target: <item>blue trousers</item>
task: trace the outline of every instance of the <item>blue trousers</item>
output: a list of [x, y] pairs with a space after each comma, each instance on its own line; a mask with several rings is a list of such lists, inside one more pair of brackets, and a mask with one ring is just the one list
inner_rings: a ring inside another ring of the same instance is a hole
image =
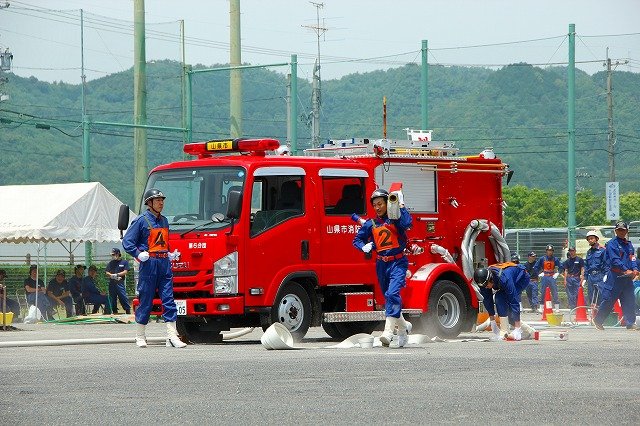
[[68, 297], [61, 298], [65, 306], [66, 313], [66, 317], [68, 318], [73, 316], [73, 300], [71, 296], [66, 296]]
[[600, 289], [601, 300], [595, 320], [601, 325], [611, 312], [616, 300], [619, 298], [623, 314], [623, 318], [627, 325], [634, 324], [636, 320], [635, 309], [635, 301], [633, 280], [629, 277], [616, 277], [612, 287], [609, 283], [605, 283]]
[[[51, 300], [47, 295], [43, 293], [39, 293], [37, 297], [37, 307], [40, 311], [43, 316], [47, 319], [49, 319], [49, 312], [52, 311], [54, 304]], [[27, 293], [27, 301], [28, 305], [36, 305], [36, 297], [35, 293]]]
[[408, 260], [405, 255], [402, 258], [388, 262], [380, 260], [376, 260], [376, 272], [380, 287], [385, 297], [385, 315], [389, 317], [400, 318], [402, 307], [402, 303], [400, 295], [400, 291], [406, 284], [406, 272], [408, 268]]
[[597, 298], [599, 297], [598, 292], [599, 292], [599, 288], [603, 283], [603, 275], [587, 275], [587, 281], [588, 303], [595, 303]]
[[574, 309], [577, 305], [577, 301], [578, 291], [582, 291], [580, 285], [580, 281], [579, 277], [567, 276], [566, 281], [566, 290], [568, 301], [568, 305], [569, 309]]
[[98, 312], [100, 305], [104, 305], [104, 310], [105, 314], [111, 314], [111, 308], [110, 304], [106, 295], [98, 294], [91, 294], [83, 297], [86, 303], [90, 303], [94, 305], [92, 313]]
[[539, 300], [544, 304], [546, 289], [549, 286], [551, 290], [552, 301], [554, 305], [559, 304], [559, 300], [556, 279], [554, 279], [552, 275], [546, 275], [541, 278], [540, 283], [540, 296]]
[[[487, 312], [490, 316], [492, 320], [497, 311], [498, 317], [508, 317], [509, 323], [514, 326], [516, 320], [520, 320], [520, 314], [516, 315], [511, 309], [507, 300], [506, 292], [502, 291], [499, 291], [494, 294], [492, 289], [483, 288], [479, 289], [483, 297], [483, 304]], [[519, 295], [517, 300], [520, 300]]]
[[529, 284], [525, 289], [528, 300], [531, 307], [537, 309], [538, 301], [538, 281], [535, 281], [531, 280]]
[[113, 312], [117, 312], [117, 301], [119, 300], [121, 305], [126, 313], [130, 313], [130, 304], [126, 292], [124, 281], [119, 282], [115, 283], [111, 281], [109, 283], [109, 294], [111, 305]]
[[166, 258], [156, 258], [152, 257], [145, 262], [140, 263], [138, 284], [137, 288], [139, 301], [140, 303], [135, 312], [136, 323], [147, 325], [153, 304], [153, 300], [157, 291], [162, 302], [163, 308], [162, 316], [166, 322], [175, 322], [177, 319], [177, 309], [174, 301], [171, 266], [170, 261]]

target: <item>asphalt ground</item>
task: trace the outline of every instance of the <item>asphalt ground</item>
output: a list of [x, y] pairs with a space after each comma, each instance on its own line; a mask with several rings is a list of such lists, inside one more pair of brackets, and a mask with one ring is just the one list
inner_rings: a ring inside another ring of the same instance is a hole
[[[305, 339], [296, 345], [300, 350], [268, 351], [260, 345], [261, 330], [222, 344], [190, 345], [184, 349], [167, 348], [158, 343], [141, 350], [132, 343], [119, 344], [0, 348], [0, 424], [152, 424], [156, 423], [211, 424], [362, 424], [366, 423], [399, 424], [483, 423], [494, 424], [640, 424], [640, 332], [608, 327], [603, 333], [587, 325], [569, 330], [568, 341], [481, 342], [476, 339], [489, 337], [490, 333], [464, 334], [471, 342], [426, 343], [398, 349], [380, 348], [326, 349], [332, 343], [321, 328], [312, 328]], [[49, 324], [19, 325], [19, 331], [0, 332], [0, 342], [23, 340], [134, 337], [134, 324], [96, 324], [74, 325]], [[164, 336], [165, 325], [161, 323], [150, 323], [147, 336]], [[538, 320], [539, 316], [525, 314], [525, 319]]]

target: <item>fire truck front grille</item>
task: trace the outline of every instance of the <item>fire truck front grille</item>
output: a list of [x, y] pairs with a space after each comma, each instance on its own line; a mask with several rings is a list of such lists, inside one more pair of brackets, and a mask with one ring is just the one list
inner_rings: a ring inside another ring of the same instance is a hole
[[189, 277], [197, 275], [199, 271], [195, 270], [193, 271], [174, 271], [173, 274], [174, 277]]
[[174, 281], [173, 286], [176, 287], [192, 287], [196, 286], [197, 283], [195, 282], [178, 282]]

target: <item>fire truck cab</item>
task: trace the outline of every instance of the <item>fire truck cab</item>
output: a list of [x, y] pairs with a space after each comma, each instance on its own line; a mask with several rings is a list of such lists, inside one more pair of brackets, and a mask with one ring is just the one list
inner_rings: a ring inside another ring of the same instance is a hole
[[[366, 219], [375, 216], [368, 197], [378, 187], [388, 188], [392, 183], [401, 182], [406, 206], [414, 218], [408, 241], [425, 249], [418, 255], [408, 253], [409, 273], [402, 295], [404, 316], [414, 323], [414, 331], [449, 338], [474, 327], [481, 297], [471, 280], [475, 264], [507, 260], [510, 253], [502, 237], [502, 178], [511, 172], [490, 150], [473, 157], [460, 157], [453, 143], [431, 141], [423, 132], [413, 133], [410, 141], [354, 139], [328, 142], [319, 148], [308, 150], [305, 156], [270, 155], [280, 144], [272, 139], [212, 141], [185, 145], [184, 151], [198, 158], [159, 166], [151, 171], [146, 188], [157, 188], [167, 196], [163, 212], [170, 224], [170, 250], [178, 249], [182, 257], [172, 263], [179, 333], [193, 342], [220, 342], [222, 332], [234, 327], [267, 327], [275, 321], [283, 324], [300, 340], [311, 326], [321, 326], [332, 337], [339, 340], [360, 332], [370, 333], [384, 322], [384, 301], [375, 276], [375, 257], [353, 248], [352, 241], [360, 225], [351, 218], [354, 213]], [[152, 313], [159, 314], [163, 308], [157, 299]]]

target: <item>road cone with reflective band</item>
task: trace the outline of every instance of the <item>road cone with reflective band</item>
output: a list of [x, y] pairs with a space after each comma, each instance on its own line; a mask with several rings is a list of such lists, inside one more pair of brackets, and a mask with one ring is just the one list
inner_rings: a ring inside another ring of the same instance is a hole
[[619, 299], [618, 298], [614, 304], [613, 309], [618, 316], [618, 320], [620, 323], [620, 325], [624, 326], [625, 324], [625, 322], [623, 320], [623, 315]]
[[579, 288], [577, 298], [577, 306], [575, 314], [575, 322], [588, 322], [584, 296], [582, 288]]
[[551, 298], [551, 294], [550, 287], [546, 288], [543, 314], [541, 320], [547, 320], [547, 314], [553, 314], [553, 307]]

